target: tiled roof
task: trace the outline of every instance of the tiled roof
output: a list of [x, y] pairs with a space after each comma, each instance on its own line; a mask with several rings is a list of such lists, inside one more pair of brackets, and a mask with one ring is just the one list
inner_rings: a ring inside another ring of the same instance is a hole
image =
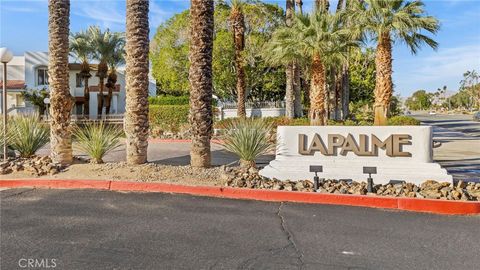
[[[7, 80], [7, 89], [24, 89], [25, 87], [25, 81], [21, 80]], [[3, 87], [3, 80], [0, 80], [0, 88]]]

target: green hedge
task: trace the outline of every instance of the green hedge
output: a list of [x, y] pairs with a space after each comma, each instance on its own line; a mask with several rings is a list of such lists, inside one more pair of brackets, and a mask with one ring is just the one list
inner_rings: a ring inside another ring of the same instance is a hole
[[[189, 96], [176, 96], [166, 95], [162, 95], [160, 96], [150, 97], [148, 98], [150, 106], [151, 105], [189, 105]], [[213, 106], [217, 106], [217, 100], [213, 99], [212, 100], [212, 104]]]
[[388, 119], [388, 125], [395, 126], [402, 126], [407, 125], [405, 126], [411, 125], [413, 126], [420, 125], [420, 121], [412, 117], [403, 115], [401, 116], [395, 116]]
[[166, 96], [161, 96], [149, 97], [149, 104], [152, 105], [188, 105], [189, 103], [189, 96], [176, 96], [164, 95]]
[[[267, 123], [272, 125], [272, 128], [276, 129], [276, 127], [281, 126], [298, 126], [309, 125], [309, 121], [307, 118], [303, 118], [291, 119], [284, 117], [266, 117], [262, 119]], [[214, 122], [214, 128], [221, 129], [223, 129], [230, 125], [231, 122], [238, 119], [239, 118], [228, 118], [226, 119]]]
[[182, 124], [188, 123], [189, 105], [149, 105], [149, 121], [152, 128], [158, 128], [174, 132], [177, 131]]
[[[284, 117], [266, 117], [268, 118], [263, 118], [265, 122], [269, 123], [275, 128], [278, 126], [306, 126], [310, 125], [308, 118], [303, 118], [291, 119]], [[409, 125], [420, 125], [420, 121], [419, 121], [412, 117], [408, 116], [395, 116], [388, 119], [388, 125], [394, 126]], [[349, 120], [341, 121], [329, 119], [327, 124], [330, 126], [372, 126], [374, 122], [366, 121], [359, 121]], [[223, 120], [214, 122], [214, 127], [219, 129], [223, 129], [230, 124], [234, 120], [238, 118], [228, 118]]]

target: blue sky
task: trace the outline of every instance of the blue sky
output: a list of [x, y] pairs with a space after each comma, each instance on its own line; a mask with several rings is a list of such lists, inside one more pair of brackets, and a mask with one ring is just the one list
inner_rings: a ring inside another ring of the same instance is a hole
[[[435, 38], [440, 44], [439, 50], [435, 51], [425, 47], [414, 57], [403, 44], [396, 44], [394, 48], [394, 75], [395, 91], [403, 96], [407, 96], [417, 89], [424, 89], [432, 91], [445, 85], [451, 90], [457, 90], [464, 71], [473, 69], [480, 70], [480, 0], [425, 0], [427, 12], [439, 18], [442, 28]], [[0, 47], [8, 47], [17, 55], [22, 55], [24, 51], [48, 51], [48, 13], [47, 0], [0, 0]], [[116, 31], [125, 31], [125, 1], [119, 0], [71, 0], [71, 31], [75, 32], [94, 24]], [[189, 0], [150, 0], [150, 15], [151, 35], [153, 35], [157, 26], [174, 14], [189, 7]], [[310, 10], [314, 1], [304, 0], [306, 10]], [[270, 0], [266, 2], [276, 3], [283, 7], [285, 0]], [[336, 5], [336, 0], [332, 0], [332, 6]]]

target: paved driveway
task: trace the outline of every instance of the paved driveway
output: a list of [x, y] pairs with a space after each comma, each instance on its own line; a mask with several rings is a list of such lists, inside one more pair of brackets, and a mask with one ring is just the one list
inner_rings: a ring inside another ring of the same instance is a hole
[[434, 159], [451, 174], [455, 179], [459, 179], [471, 181], [480, 181], [480, 122], [474, 122], [471, 115], [439, 115], [415, 115], [423, 124], [432, 126], [434, 131], [434, 139], [442, 143], [441, 147], [434, 149]]
[[283, 203], [272, 203], [152, 193], [120, 193], [108, 191], [73, 190], [50, 190], [14, 189], [1, 191], [1, 269], [25, 269], [18, 266], [20, 259], [55, 259], [57, 269], [333, 269], [478, 269], [480, 245], [479, 239], [480, 217], [454, 217], [350, 207]]

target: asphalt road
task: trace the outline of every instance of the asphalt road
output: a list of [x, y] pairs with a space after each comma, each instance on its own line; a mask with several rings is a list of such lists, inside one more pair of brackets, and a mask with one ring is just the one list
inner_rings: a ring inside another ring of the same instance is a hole
[[421, 115], [412, 115], [421, 121], [425, 125], [429, 125], [433, 127], [433, 134], [434, 140], [443, 143], [440, 147], [434, 149], [434, 160], [447, 170], [449, 174], [453, 175], [454, 179], [480, 182], [480, 122], [472, 121], [472, 115], [442, 115], [444, 114], [430, 115], [425, 114]]
[[1, 269], [24, 269], [25, 259], [40, 259], [55, 260], [55, 269], [305, 269], [477, 269], [480, 264], [479, 216], [443, 216], [352, 207], [282, 203], [272, 203], [152, 193], [121, 193], [108, 191], [12, 189], [1, 191]]

